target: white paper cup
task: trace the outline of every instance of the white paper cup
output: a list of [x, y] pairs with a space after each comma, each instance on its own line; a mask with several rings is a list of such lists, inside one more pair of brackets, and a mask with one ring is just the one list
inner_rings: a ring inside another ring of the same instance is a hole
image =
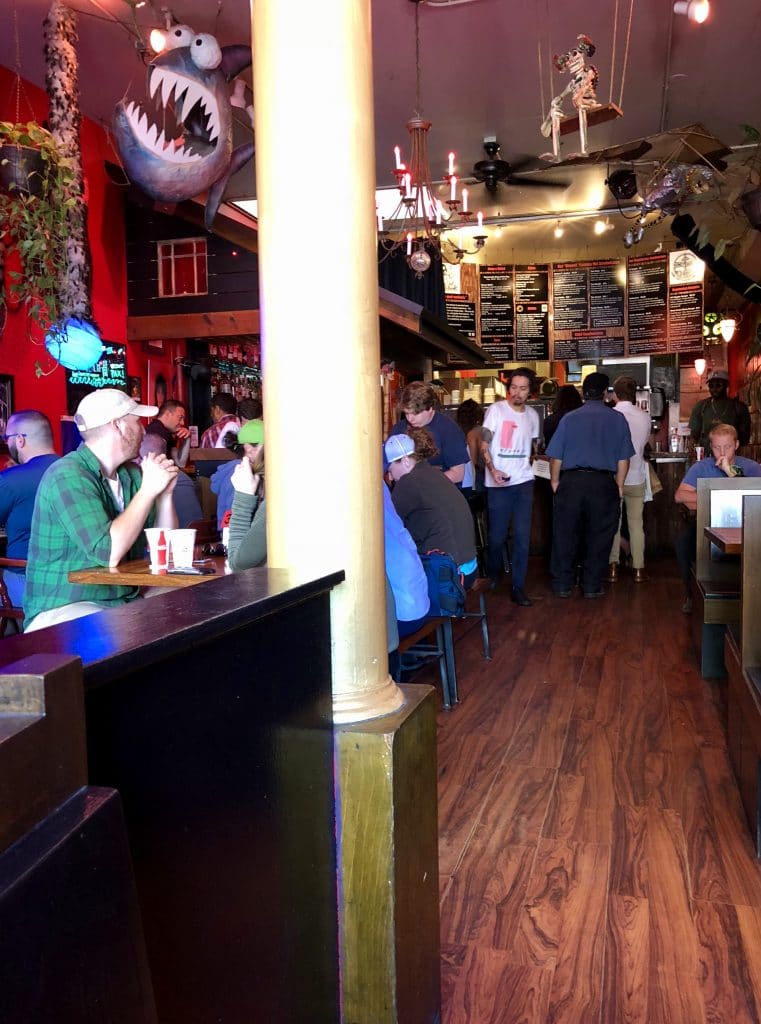
[[154, 527], [145, 529], [145, 532], [149, 550], [149, 557], [150, 561], [149, 568], [150, 572], [155, 574], [166, 573], [168, 565], [168, 536], [170, 531], [163, 528]]
[[695, 446], [695, 453], [696, 461], [703, 461], [704, 457], [705, 450], [703, 446]]
[[196, 529], [175, 529], [170, 531], [169, 530], [172, 560], [175, 568], [192, 568], [196, 533]]

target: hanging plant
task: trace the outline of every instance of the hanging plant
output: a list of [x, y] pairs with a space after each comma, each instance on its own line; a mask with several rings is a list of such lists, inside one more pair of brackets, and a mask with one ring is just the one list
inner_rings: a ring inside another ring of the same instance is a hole
[[11, 180], [7, 187], [0, 188], [0, 257], [5, 268], [5, 288], [0, 297], [0, 306], [22, 304], [31, 320], [44, 330], [58, 322], [60, 314], [60, 283], [67, 270], [68, 213], [75, 203], [71, 164], [62, 156], [52, 135], [36, 121], [25, 123], [0, 122], [0, 171], [20, 171], [21, 181]]

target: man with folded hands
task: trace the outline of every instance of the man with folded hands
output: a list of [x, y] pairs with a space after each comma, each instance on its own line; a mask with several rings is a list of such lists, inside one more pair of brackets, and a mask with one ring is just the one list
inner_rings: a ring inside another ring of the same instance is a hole
[[144, 432], [139, 417], [156, 415], [157, 407], [141, 405], [121, 390], [106, 388], [91, 393], [81, 400], [74, 419], [84, 443], [51, 466], [40, 483], [33, 513], [28, 558], [25, 604], [27, 632], [132, 601], [140, 595], [137, 587], [69, 583], [68, 572], [99, 566], [117, 566], [122, 560], [141, 558], [144, 554], [144, 529], [155, 525], [169, 529], [178, 526], [172, 496], [179, 469], [165, 455], [147, 454], [139, 467], [132, 461], [138, 454]]
[[688, 615], [692, 610], [692, 599], [690, 587], [690, 577], [691, 563], [696, 559], [697, 529], [695, 514], [697, 507], [697, 481], [704, 478], [715, 479], [741, 477], [761, 477], [761, 464], [737, 455], [739, 440], [736, 428], [731, 424], [719, 423], [708, 434], [711, 455], [692, 464], [675, 493], [674, 500], [692, 514], [685, 527], [675, 538], [675, 553], [682, 579], [684, 591], [683, 612]]

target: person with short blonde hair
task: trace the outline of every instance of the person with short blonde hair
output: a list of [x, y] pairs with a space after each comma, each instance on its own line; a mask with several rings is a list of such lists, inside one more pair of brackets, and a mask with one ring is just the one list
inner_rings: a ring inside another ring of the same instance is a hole
[[[743, 476], [752, 477], [761, 477], [761, 465], [753, 460], [738, 456], [739, 439], [735, 427], [729, 424], [719, 423], [709, 433], [711, 455], [692, 464], [675, 493], [674, 500], [693, 514], [697, 509], [697, 483], [699, 479]], [[686, 614], [692, 611], [692, 600], [690, 588], [690, 569], [696, 555], [697, 533], [696, 521], [694, 515], [675, 540], [675, 553], [682, 578], [684, 590], [684, 601], [681, 609]]]

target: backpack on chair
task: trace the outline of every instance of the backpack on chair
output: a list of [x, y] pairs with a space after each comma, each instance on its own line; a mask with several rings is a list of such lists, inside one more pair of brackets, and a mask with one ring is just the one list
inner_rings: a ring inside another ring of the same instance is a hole
[[419, 556], [427, 578], [430, 603], [429, 616], [445, 616], [458, 617], [462, 615], [465, 609], [466, 592], [463, 583], [463, 578], [453, 558], [447, 553], [437, 550], [433, 550]]

